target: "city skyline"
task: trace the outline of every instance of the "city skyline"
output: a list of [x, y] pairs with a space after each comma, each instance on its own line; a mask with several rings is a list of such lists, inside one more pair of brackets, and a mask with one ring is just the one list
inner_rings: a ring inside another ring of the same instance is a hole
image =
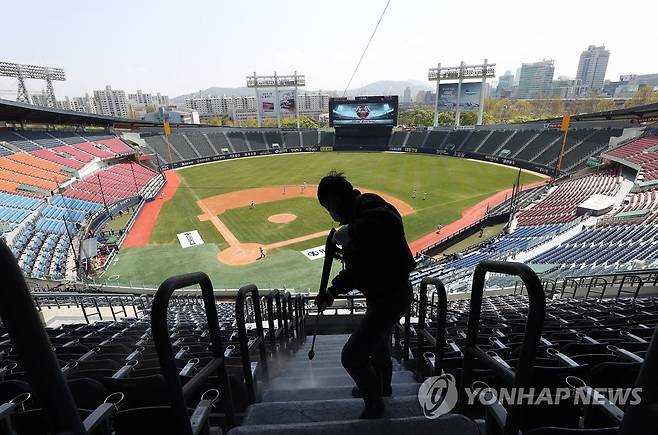
[[[155, 9], [152, 5], [119, 1], [109, 4], [97, 4], [74, 0], [63, 6], [43, 1], [32, 1], [34, 14], [29, 33], [23, 26], [18, 7], [7, 8], [0, 33], [7, 41], [20, 34], [24, 39], [23, 44], [9, 44], [3, 51], [3, 60], [65, 68], [68, 81], [54, 84], [58, 98], [80, 96], [103, 88], [107, 83], [118, 89], [158, 92], [174, 97], [214, 86], [238, 87], [245, 85], [245, 76], [256, 71], [263, 74], [300, 72], [307, 76], [307, 89], [342, 91], [385, 2], [359, 4], [343, 1], [314, 5], [313, 11], [303, 7], [306, 3], [294, 0], [259, 5], [255, 12], [252, 5], [233, 2], [200, 2], [183, 7], [172, 1], [165, 1]], [[606, 79], [617, 80], [620, 75], [654, 73], [656, 69], [643, 44], [637, 44], [637, 40], [651, 40], [652, 12], [658, 12], [658, 5], [641, 1], [643, 13], [629, 20], [608, 27], [609, 11], [620, 7], [613, 1], [598, 2], [595, 9], [579, 2], [555, 1], [551, 7], [561, 21], [544, 20], [537, 25], [536, 12], [521, 1], [511, 0], [502, 8], [479, 13], [475, 2], [467, 9], [424, 1], [393, 1], [351, 86], [357, 87], [380, 80], [413, 80], [426, 82], [427, 69], [440, 61], [445, 65], [456, 65], [462, 60], [470, 64], [479, 63], [486, 57], [497, 64], [497, 77], [507, 70], [516, 71], [521, 64], [555, 58], [555, 76], [575, 77], [581, 52], [590, 45], [605, 45], [611, 54]], [[100, 31], [105, 24], [99, 17], [127, 13], [142, 20], [137, 28], [129, 19], [111, 23], [113, 31], [107, 34]], [[2, 78], [0, 82], [0, 97], [11, 99], [16, 80]], [[29, 93], [40, 93], [43, 83], [28, 81]], [[50, 31], [52, 22], [60, 24], [55, 32]], [[447, 43], [448, 35], [456, 35], [454, 43]], [[469, 20], [453, 20], [453, 16], [464, 16]], [[568, 9], [568, 14], [557, 13]]]

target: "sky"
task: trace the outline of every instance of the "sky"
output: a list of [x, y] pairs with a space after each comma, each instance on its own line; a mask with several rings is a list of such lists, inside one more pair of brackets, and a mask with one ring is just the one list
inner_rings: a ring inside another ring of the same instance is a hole
[[[247, 74], [304, 73], [308, 90], [343, 90], [387, 0], [329, 0], [320, 2], [311, 0], [276, 0], [229, 1], [221, 0], [157, 1], [127, 0], [98, 1], [80, 0], [25, 0], [4, 3], [0, 17], [0, 60], [65, 68], [68, 81], [54, 83], [57, 97], [82, 95], [108, 85], [131, 92], [137, 89], [175, 96], [214, 86], [236, 87], [244, 85]], [[521, 63], [555, 58], [555, 76], [575, 76], [580, 53], [590, 44], [605, 45], [611, 52], [606, 78], [616, 80], [622, 74], [658, 73], [658, 63], [655, 56], [655, 18], [658, 14], [658, 1], [637, 0], [630, 3], [604, 0], [554, 0], [547, 2], [524, 0], [449, 2], [438, 0], [392, 0], [352, 85], [356, 87], [380, 80], [414, 80], [426, 82], [427, 69], [440, 61], [444, 66], [458, 65], [461, 60], [469, 64], [480, 64], [485, 57], [497, 64], [497, 76], [509, 69], [514, 73]], [[0, 98], [15, 99], [16, 79], [0, 78]], [[28, 81], [29, 92], [36, 93], [45, 87], [44, 82]]]

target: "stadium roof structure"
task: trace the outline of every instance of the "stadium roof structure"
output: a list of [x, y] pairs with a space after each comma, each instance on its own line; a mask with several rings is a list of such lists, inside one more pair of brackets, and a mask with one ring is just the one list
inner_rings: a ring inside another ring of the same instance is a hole
[[98, 126], [157, 126], [158, 124], [133, 119], [114, 117], [74, 111], [38, 106], [26, 103], [0, 99], [0, 121], [20, 123], [56, 124]]
[[[653, 122], [658, 121], [658, 103], [644, 105], [628, 108], [584, 114], [572, 115], [571, 120], [574, 121], [587, 121], [626, 120], [637, 123], [646, 122]], [[557, 118], [551, 118], [544, 120], [550, 122], [557, 122], [561, 120], [561, 117]]]

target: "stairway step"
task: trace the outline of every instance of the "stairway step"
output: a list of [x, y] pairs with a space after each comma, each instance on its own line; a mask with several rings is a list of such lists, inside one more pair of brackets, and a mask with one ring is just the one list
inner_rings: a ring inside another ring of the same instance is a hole
[[435, 419], [428, 419], [422, 416], [401, 418], [393, 418], [373, 420], [347, 420], [332, 422], [311, 422], [276, 425], [256, 425], [235, 427], [227, 435], [254, 435], [258, 434], [279, 435], [317, 433], [325, 435], [378, 435], [384, 433], [388, 435], [406, 435], [410, 433], [435, 433], [469, 435], [479, 435], [478, 425], [462, 415], [456, 414], [447, 414]]
[[[264, 392], [262, 398], [262, 402], [282, 402], [291, 401], [324, 400], [347, 399], [352, 398], [352, 385], [316, 388], [271, 388]], [[417, 394], [419, 389], [419, 384], [415, 383], [401, 383], [392, 385], [393, 391], [393, 397], [402, 396], [407, 396]]]
[[[243, 425], [258, 424], [287, 424], [291, 423], [328, 422], [357, 419], [363, 409], [363, 399], [339, 399], [337, 400], [320, 400], [258, 403], [250, 406], [245, 413]], [[422, 416], [423, 412], [416, 395], [385, 398], [386, 407], [384, 417], [389, 418], [398, 418]]]
[[[345, 369], [339, 363], [335, 366], [325, 366], [317, 367], [312, 364], [311, 365], [298, 367], [294, 369], [287, 369], [280, 374], [275, 378], [280, 378], [312, 375], [316, 376], [339, 375], [346, 373]], [[399, 371], [400, 369], [399, 365], [393, 365], [393, 371]]]
[[[311, 377], [310, 374], [306, 376], [277, 377], [270, 382], [270, 387], [275, 388], [288, 388], [291, 386], [307, 387], [326, 386], [353, 385], [353, 379], [346, 373], [339, 375], [317, 376]], [[414, 374], [409, 371], [393, 371], [392, 383], [396, 384], [403, 383], [415, 383]]]

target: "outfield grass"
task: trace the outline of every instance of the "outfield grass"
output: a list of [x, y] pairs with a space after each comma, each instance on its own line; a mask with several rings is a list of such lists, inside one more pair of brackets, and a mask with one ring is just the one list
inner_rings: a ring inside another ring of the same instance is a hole
[[[386, 193], [409, 203], [417, 212], [404, 217], [407, 239], [411, 241], [434, 230], [437, 224], [445, 225], [461, 217], [462, 211], [497, 192], [511, 187], [516, 179], [517, 169], [457, 158], [393, 153], [330, 153], [295, 154], [231, 160], [181, 169], [177, 172], [183, 181], [174, 197], [164, 205], [147, 248], [125, 248], [103, 277], [118, 275], [122, 281], [134, 276], [157, 285], [171, 274], [201, 270], [208, 271], [216, 287], [236, 288], [248, 282], [263, 283], [279, 282], [290, 287], [313, 288], [318, 280], [321, 262], [308, 260], [298, 251], [323, 244], [323, 238], [303, 242], [270, 252], [267, 259], [247, 266], [229, 267], [217, 262], [216, 253], [228, 246], [210, 222], [201, 222], [196, 218], [201, 211], [196, 204], [197, 200], [229, 192], [262, 186], [314, 184], [331, 169], [342, 170], [353, 184]], [[221, 217], [241, 241], [267, 243], [315, 232], [329, 227], [331, 223], [323, 209], [313, 201], [300, 198], [273, 203], [257, 205], [256, 210], [235, 209], [225, 212]], [[175, 234], [197, 229], [207, 245], [182, 250]], [[268, 215], [290, 211], [300, 217], [297, 221], [278, 228], [266, 220]], [[523, 173], [521, 179], [524, 184], [538, 180], [538, 176]], [[417, 192], [416, 198], [411, 198], [414, 188]], [[423, 192], [428, 192], [428, 198], [423, 200]]]
[[[241, 242], [248, 242], [268, 244], [318, 232], [331, 227], [333, 223], [330, 217], [324, 208], [320, 207], [315, 199], [304, 197], [300, 197], [279, 201], [259, 204], [254, 208], [246, 207], [227, 210], [218, 216]], [[282, 224], [272, 223], [267, 220], [270, 215], [288, 213], [296, 215], [296, 219], [288, 223]]]
[[132, 212], [125, 212], [122, 214], [113, 218], [107, 223], [102, 227], [101, 231], [107, 232], [112, 231], [120, 231], [125, 229], [129, 221], [132, 217], [134, 213]]
[[507, 224], [503, 223], [487, 227], [485, 227], [482, 237], [480, 237], [480, 232], [478, 231], [474, 234], [461, 241], [441, 252], [441, 254], [446, 255], [462, 251], [473, 246], [496, 237], [501, 234], [503, 227]]

